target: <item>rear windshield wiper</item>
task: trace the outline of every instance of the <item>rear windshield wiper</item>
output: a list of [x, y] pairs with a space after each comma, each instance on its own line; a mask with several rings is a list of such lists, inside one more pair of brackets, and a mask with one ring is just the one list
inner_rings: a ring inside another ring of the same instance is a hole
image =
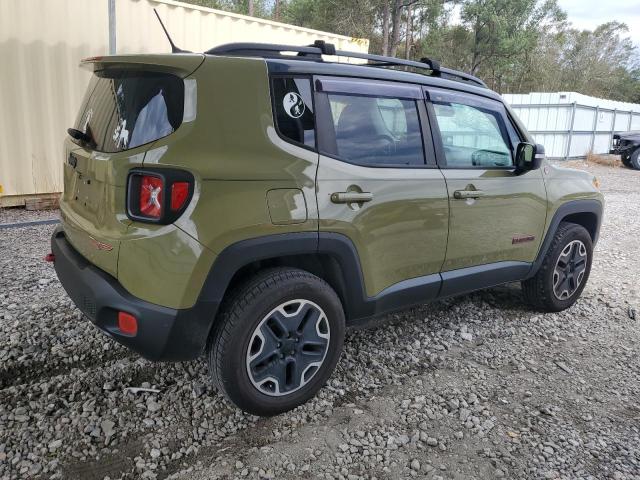
[[73, 128], [69, 128], [68, 127], [67, 132], [73, 139], [89, 144], [93, 144], [93, 140], [90, 135], [77, 129]]

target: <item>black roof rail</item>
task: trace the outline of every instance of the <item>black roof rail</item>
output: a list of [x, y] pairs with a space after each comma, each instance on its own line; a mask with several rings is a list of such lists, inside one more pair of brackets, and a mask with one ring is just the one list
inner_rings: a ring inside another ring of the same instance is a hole
[[297, 59], [303, 60], [322, 61], [322, 55], [329, 55], [367, 60], [369, 62], [365, 66], [379, 67], [402, 66], [431, 71], [429, 75], [439, 77], [443, 76], [470, 82], [482, 87], [487, 88], [486, 84], [478, 78], [472, 75], [452, 69], [442, 67], [438, 61], [424, 57], [419, 61], [408, 60], [366, 53], [337, 50], [334, 45], [318, 39], [310, 46], [298, 46], [279, 44], [249, 43], [231, 43], [218, 46], [204, 52], [205, 54], [214, 55], [247, 56], [255, 56], [265, 58], [288, 58], [283, 52], [297, 53]]

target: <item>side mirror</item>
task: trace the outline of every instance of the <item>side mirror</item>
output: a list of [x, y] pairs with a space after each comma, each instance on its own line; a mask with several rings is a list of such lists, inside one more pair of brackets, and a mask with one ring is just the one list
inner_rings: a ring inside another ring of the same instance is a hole
[[529, 171], [539, 169], [545, 157], [545, 153], [544, 146], [538, 144], [534, 145], [530, 143], [522, 142], [518, 144], [516, 151], [516, 159], [515, 163], [516, 167], [516, 174], [520, 174]]

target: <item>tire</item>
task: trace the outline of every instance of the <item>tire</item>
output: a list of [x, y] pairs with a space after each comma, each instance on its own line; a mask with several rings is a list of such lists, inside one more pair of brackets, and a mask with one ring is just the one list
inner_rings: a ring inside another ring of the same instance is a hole
[[345, 330], [345, 318], [341, 303], [335, 292], [325, 281], [305, 271], [289, 268], [276, 268], [263, 271], [242, 284], [223, 306], [208, 345], [208, 357], [209, 371], [214, 383], [227, 399], [244, 411], [258, 416], [272, 416], [288, 411], [308, 401], [326, 382], [335, 368], [342, 350]]
[[593, 246], [591, 237], [585, 228], [576, 224], [564, 222], [559, 225], [552, 242], [535, 276], [522, 282], [522, 289], [525, 300], [535, 308], [542, 311], [551, 312], [557, 312], [568, 308], [573, 305], [580, 296], [588, 280], [591, 269]]
[[636, 170], [640, 170], [640, 148], [638, 148], [630, 155], [629, 160], [630, 167]]

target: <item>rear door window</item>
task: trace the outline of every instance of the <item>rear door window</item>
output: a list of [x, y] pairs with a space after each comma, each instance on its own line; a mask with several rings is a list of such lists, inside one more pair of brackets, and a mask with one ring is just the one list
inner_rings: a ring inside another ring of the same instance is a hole
[[330, 93], [328, 97], [335, 136], [336, 152], [338, 157], [350, 162], [366, 165], [383, 166], [399, 166], [424, 165], [424, 154], [421, 130], [416, 102], [415, 100], [384, 97], [337, 94]]
[[89, 86], [90, 96], [83, 106], [76, 122], [75, 128], [84, 132], [91, 138], [90, 148], [101, 152], [112, 153], [134, 148], [154, 141], [173, 133], [182, 123], [184, 108], [184, 82], [177, 76], [165, 73], [117, 71], [96, 72]]

